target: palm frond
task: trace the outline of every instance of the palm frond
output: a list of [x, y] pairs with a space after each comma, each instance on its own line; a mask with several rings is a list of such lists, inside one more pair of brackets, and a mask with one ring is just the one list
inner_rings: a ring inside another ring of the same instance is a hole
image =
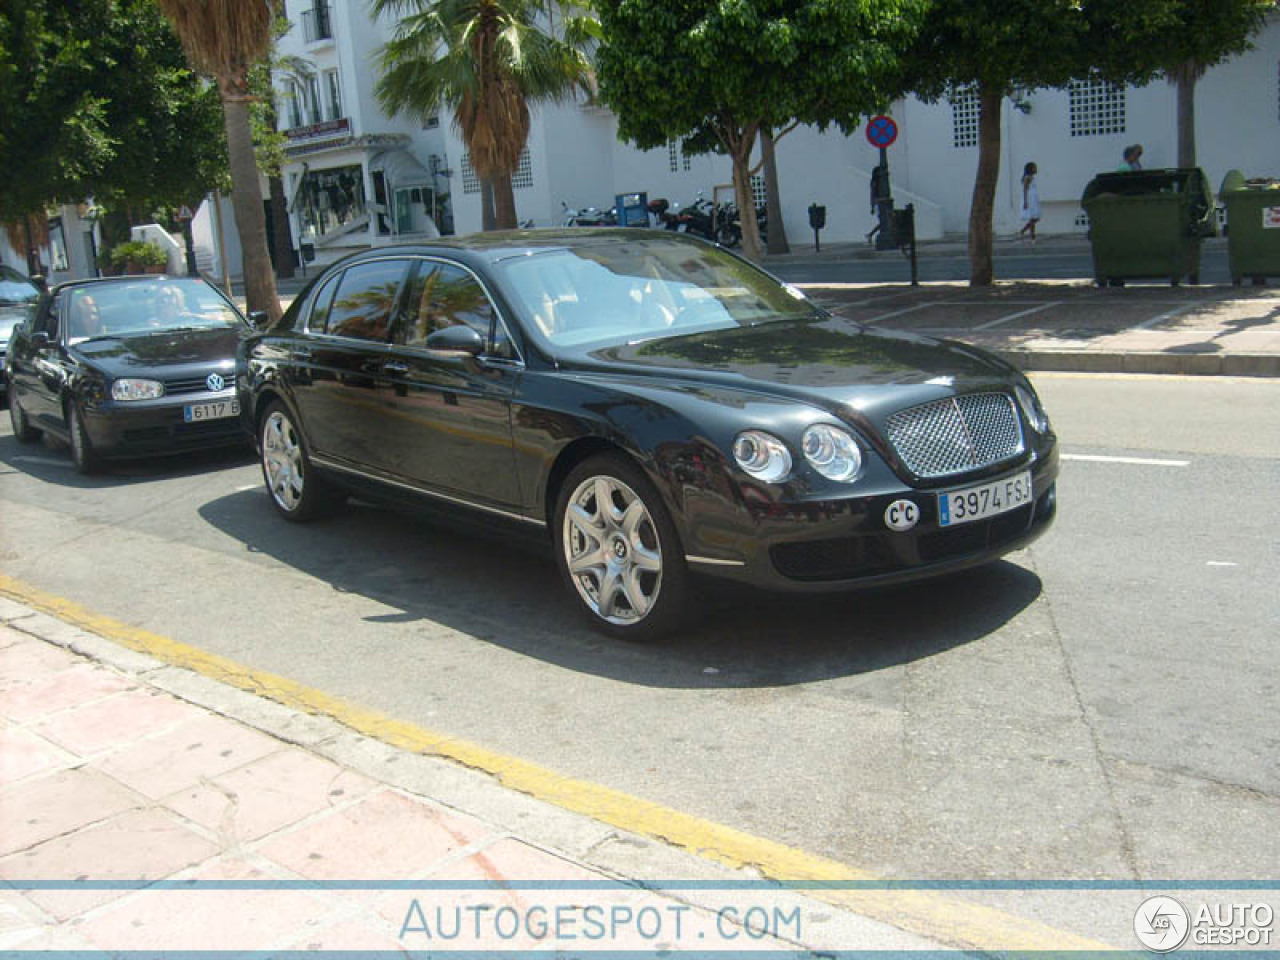
[[270, 0], [157, 0], [157, 4], [172, 24], [193, 66], [197, 71], [220, 78], [243, 76], [251, 66], [265, 59], [270, 50], [274, 9]]

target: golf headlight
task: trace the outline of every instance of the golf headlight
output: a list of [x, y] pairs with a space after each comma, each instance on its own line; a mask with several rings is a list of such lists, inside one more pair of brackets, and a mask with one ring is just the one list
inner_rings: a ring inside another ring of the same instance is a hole
[[739, 466], [750, 475], [766, 483], [775, 483], [781, 481], [790, 473], [792, 466], [792, 458], [783, 442], [770, 434], [758, 431], [747, 431], [738, 435], [733, 444], [733, 455]]
[[1027, 421], [1037, 433], [1042, 434], [1047, 432], [1049, 424], [1048, 418], [1033, 390], [1028, 387], [1020, 385], [1015, 387], [1015, 392], [1018, 402]]
[[855, 481], [861, 471], [863, 460], [861, 450], [856, 440], [850, 433], [838, 427], [819, 423], [807, 429], [802, 437], [802, 448], [805, 458], [816, 471], [826, 478], [840, 482], [849, 483]]
[[164, 385], [160, 382], [152, 380], [126, 378], [115, 380], [112, 385], [112, 398], [118, 401], [130, 401], [154, 399], [164, 396]]

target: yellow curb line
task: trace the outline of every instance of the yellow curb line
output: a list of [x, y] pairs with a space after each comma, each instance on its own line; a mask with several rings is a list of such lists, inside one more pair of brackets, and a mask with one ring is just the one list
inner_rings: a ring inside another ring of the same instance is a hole
[[[357, 732], [411, 752], [445, 758], [494, 776], [504, 786], [632, 833], [650, 837], [736, 869], [750, 868], [769, 879], [781, 881], [875, 881], [873, 873], [712, 822], [594, 783], [564, 777], [543, 767], [402, 721], [295, 682], [94, 613], [80, 605], [0, 574], [0, 594], [143, 654], [309, 714], [327, 716]], [[807, 890], [808, 895], [921, 936], [968, 949], [1008, 951], [1111, 951], [1113, 947], [988, 907], [927, 892], [904, 890]]]

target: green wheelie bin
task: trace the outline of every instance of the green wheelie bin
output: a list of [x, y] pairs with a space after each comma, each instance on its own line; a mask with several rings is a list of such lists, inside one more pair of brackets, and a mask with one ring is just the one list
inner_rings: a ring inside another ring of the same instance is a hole
[[1120, 286], [1128, 279], [1163, 278], [1175, 286], [1185, 277], [1193, 284], [1198, 284], [1201, 240], [1215, 235], [1214, 201], [1205, 173], [1198, 168], [1103, 173], [1096, 176], [1085, 189], [1081, 203], [1090, 220], [1089, 234], [1097, 284]]
[[1265, 284], [1265, 277], [1280, 277], [1280, 180], [1264, 178], [1247, 180], [1239, 170], [1232, 170], [1225, 177], [1220, 190], [1220, 198], [1226, 206], [1230, 273], [1234, 284], [1239, 285], [1247, 275], [1257, 285]]

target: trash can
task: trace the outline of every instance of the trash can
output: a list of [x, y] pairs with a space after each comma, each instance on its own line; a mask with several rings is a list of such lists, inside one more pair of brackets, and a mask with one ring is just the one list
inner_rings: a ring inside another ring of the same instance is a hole
[[1239, 285], [1247, 275], [1258, 285], [1264, 284], [1266, 277], [1280, 276], [1280, 180], [1264, 178], [1247, 180], [1239, 170], [1232, 170], [1225, 177], [1220, 190], [1220, 198], [1227, 208], [1229, 263], [1233, 284]]
[[1166, 278], [1175, 286], [1185, 277], [1198, 284], [1201, 240], [1216, 234], [1213, 197], [1203, 170], [1196, 168], [1101, 173], [1087, 185], [1081, 200], [1090, 221], [1090, 238], [1097, 284], [1120, 286], [1128, 279]]

